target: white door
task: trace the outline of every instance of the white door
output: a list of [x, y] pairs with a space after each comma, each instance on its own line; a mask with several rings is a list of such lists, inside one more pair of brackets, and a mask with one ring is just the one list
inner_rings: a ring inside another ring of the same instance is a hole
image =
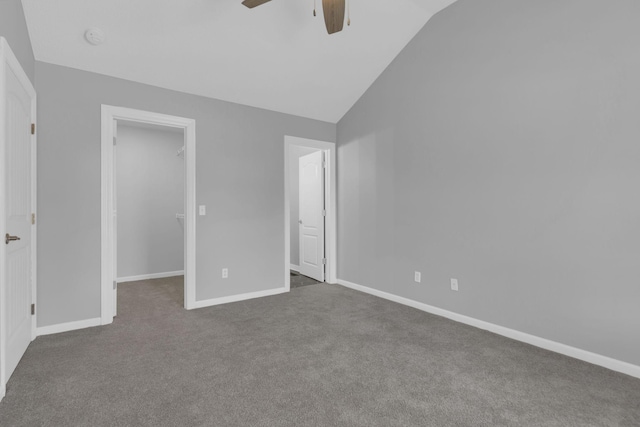
[[299, 158], [299, 239], [300, 261], [300, 273], [324, 283], [324, 230], [325, 226], [324, 203], [324, 186], [325, 178], [323, 162], [323, 152], [319, 151]]
[[32, 338], [32, 262], [33, 258], [31, 237], [32, 233], [32, 114], [35, 101], [35, 92], [4, 40], [0, 40], [2, 47], [2, 71], [0, 75], [0, 110], [2, 118], [0, 122], [0, 157], [2, 164], [2, 175], [0, 179], [2, 210], [0, 228], [3, 247], [0, 266], [0, 283], [1, 293], [3, 365], [2, 388], [12, 374], [27, 348]]

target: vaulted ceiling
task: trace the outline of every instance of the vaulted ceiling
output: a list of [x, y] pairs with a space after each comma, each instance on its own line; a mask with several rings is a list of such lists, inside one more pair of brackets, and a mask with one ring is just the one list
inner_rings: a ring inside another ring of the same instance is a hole
[[[313, 18], [314, 0], [275, 0], [254, 9], [248, 9], [237, 0], [22, 0], [36, 60], [103, 74], [175, 90], [334, 123], [338, 122], [395, 57], [432, 16], [456, 0], [350, 0], [351, 25], [339, 33], [328, 35], [322, 17], [322, 0], [316, 0], [318, 12]], [[106, 40], [102, 45], [92, 46], [83, 39], [85, 30], [96, 26], [106, 34]]]

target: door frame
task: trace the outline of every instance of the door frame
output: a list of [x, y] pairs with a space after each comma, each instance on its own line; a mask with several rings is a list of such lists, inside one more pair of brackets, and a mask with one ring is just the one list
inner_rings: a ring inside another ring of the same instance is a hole
[[[4, 37], [0, 37], [0, 82], [5, 82], [5, 64], [10, 67], [31, 98], [31, 122], [36, 124], [37, 99], [34, 87], [18, 61]], [[0, 243], [0, 385], [0, 401], [6, 394], [6, 328], [4, 306], [6, 287], [4, 273], [6, 269], [4, 262], [6, 255], [6, 245]], [[33, 214], [37, 214], [37, 132], [31, 134], [31, 208]], [[37, 222], [31, 226], [31, 304], [37, 303]], [[6, 96], [2, 90], [5, 84], [0, 84], [0, 130], [5, 128], [5, 100]], [[4, 165], [6, 145], [4, 133], [0, 131], [0, 164]], [[0, 172], [0, 205], [4, 206], [5, 197], [5, 174]], [[31, 342], [36, 338], [37, 310], [31, 317]], [[0, 229], [5, 233], [6, 225], [5, 210], [0, 208]]]
[[337, 210], [336, 197], [336, 147], [335, 143], [290, 136], [286, 135], [284, 142], [284, 163], [285, 167], [284, 180], [284, 208], [285, 212], [284, 219], [285, 242], [284, 257], [284, 278], [286, 291], [290, 291], [290, 261], [291, 257], [290, 238], [291, 231], [290, 226], [290, 175], [289, 168], [291, 159], [290, 152], [290, 146], [300, 146], [319, 149], [325, 153], [326, 168], [325, 173], [325, 207], [326, 211], [325, 224], [325, 257], [327, 261], [325, 273], [325, 283], [337, 283], [337, 254], [336, 250], [337, 244], [336, 214]]
[[113, 223], [115, 179], [114, 162], [114, 120], [142, 123], [183, 129], [185, 142], [184, 156], [185, 160], [185, 219], [184, 264], [185, 268], [184, 291], [184, 309], [195, 309], [196, 297], [196, 159], [195, 155], [196, 141], [196, 121], [192, 119], [140, 110], [102, 104], [101, 109], [101, 324], [113, 323], [114, 301], [114, 284], [117, 279], [114, 269], [114, 250], [117, 243]]

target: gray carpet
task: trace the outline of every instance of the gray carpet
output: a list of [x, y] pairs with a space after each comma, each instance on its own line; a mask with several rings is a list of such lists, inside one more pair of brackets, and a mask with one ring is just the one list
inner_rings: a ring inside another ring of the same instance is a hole
[[640, 426], [640, 380], [617, 373], [338, 286], [322, 284], [294, 289], [287, 294], [191, 311], [182, 310], [182, 283], [174, 278], [121, 284], [119, 295], [120, 312], [113, 325], [41, 337], [32, 343], [8, 385], [8, 392], [0, 407], [1, 426], [460, 426]]
[[296, 271], [291, 270], [290, 275], [290, 289], [298, 288], [300, 287], [318, 284], [322, 283], [314, 279], [303, 275]]

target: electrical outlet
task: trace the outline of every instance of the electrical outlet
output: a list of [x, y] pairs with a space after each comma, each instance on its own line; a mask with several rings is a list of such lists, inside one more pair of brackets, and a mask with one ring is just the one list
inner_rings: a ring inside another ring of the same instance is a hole
[[453, 278], [451, 280], [451, 290], [454, 291], [458, 291], [458, 280]]
[[206, 214], [206, 205], [199, 205], [199, 215], [201, 216], [205, 216]]
[[222, 271], [222, 278], [226, 279], [227, 277], [228, 279], [228, 268], [223, 268]]
[[421, 272], [415, 271], [414, 274], [414, 281], [418, 283], [422, 282], [421, 281]]

